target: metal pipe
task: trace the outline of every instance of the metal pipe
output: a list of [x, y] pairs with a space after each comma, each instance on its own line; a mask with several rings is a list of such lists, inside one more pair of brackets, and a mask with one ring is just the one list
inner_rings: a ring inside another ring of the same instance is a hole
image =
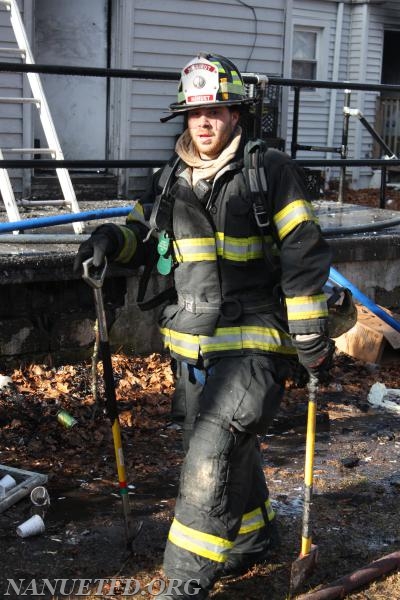
[[[348, 142], [349, 120], [350, 115], [349, 112], [350, 99], [351, 95], [351, 90], [346, 89], [344, 94], [343, 119], [342, 138], [341, 153], [341, 159], [346, 159], [348, 150]], [[339, 182], [338, 199], [338, 203], [343, 203], [345, 192], [345, 188], [346, 166], [341, 167]]]
[[[55, 169], [59, 167], [72, 168], [94, 169], [111, 168], [156, 168], [164, 166], [167, 160], [105, 160], [101, 159], [95, 160], [77, 160], [23, 159], [19, 160], [15, 159], [0, 160], [0, 168], [5, 169], [34, 168]], [[346, 165], [351, 167], [358, 166], [369, 166], [376, 168], [383, 166], [388, 166], [388, 159], [322, 159], [295, 158], [294, 161], [301, 165], [313, 167], [324, 166], [341, 166]], [[396, 166], [400, 166], [400, 159], [390, 159], [390, 165]]]
[[86, 240], [90, 237], [89, 234], [25, 234], [21, 235], [7, 234], [0, 234], [0, 243], [6, 243], [15, 245], [22, 244], [63, 244], [61, 243], [70, 244], [79, 244]]
[[[31, 229], [57, 225], [98, 219], [102, 219], [110, 217], [125, 216], [135, 209], [134, 207], [117, 207], [107, 209], [79, 212], [81, 213], [71, 213], [54, 216], [36, 218], [4, 223], [0, 223], [0, 232], [22, 231], [27, 229]], [[138, 219], [143, 221], [143, 216], [137, 213]]]
[[[342, 44], [343, 19], [344, 15], [344, 1], [338, 3], [337, 8], [334, 51], [333, 62], [332, 79], [338, 79], [340, 64], [340, 59]], [[328, 121], [327, 141], [326, 146], [328, 147], [326, 157], [328, 159], [332, 157], [332, 151], [328, 149], [333, 146], [334, 135], [335, 131], [336, 109], [337, 93], [337, 89], [332, 89], [330, 96], [329, 114]], [[331, 171], [328, 167], [325, 174], [325, 189], [329, 189], [329, 182], [331, 175]], [[333, 152], [340, 153], [340, 149], [334, 149]]]
[[[178, 81], [180, 77], [180, 72], [160, 71], [153, 70], [131, 69], [102, 68], [98, 67], [82, 67], [62, 65], [34, 64], [19, 64], [7, 62], [0, 62], [0, 72], [30, 72], [65, 75], [111, 77], [133, 79], [166, 80], [173, 81]], [[375, 91], [381, 92], [386, 91], [400, 92], [400, 85], [392, 84], [365, 84], [357, 82], [347, 82], [286, 78], [268, 75], [268, 80], [269, 84], [293, 87], [297, 86], [309, 88], [346, 89], [349, 87], [354, 90]], [[257, 84], [260, 77], [253, 74], [242, 73], [243, 78], [245, 83], [252, 83]]]

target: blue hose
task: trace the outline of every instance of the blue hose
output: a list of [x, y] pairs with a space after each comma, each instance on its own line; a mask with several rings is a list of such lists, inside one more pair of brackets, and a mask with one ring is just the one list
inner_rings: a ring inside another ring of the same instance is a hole
[[[3, 233], [43, 227], [70, 223], [84, 221], [120, 216], [126, 216], [133, 210], [135, 210], [134, 207], [116, 207], [106, 209], [87, 211], [76, 213], [70, 213], [59, 215], [46, 217], [42, 217], [4, 223], [0, 223], [0, 234]], [[138, 220], [143, 221], [143, 216], [138, 213]]]
[[395, 319], [389, 314], [378, 306], [340, 273], [331, 266], [330, 273], [330, 279], [335, 283], [349, 289], [352, 292], [354, 299], [358, 301], [371, 311], [371, 312], [398, 332], [400, 332], [400, 322]]

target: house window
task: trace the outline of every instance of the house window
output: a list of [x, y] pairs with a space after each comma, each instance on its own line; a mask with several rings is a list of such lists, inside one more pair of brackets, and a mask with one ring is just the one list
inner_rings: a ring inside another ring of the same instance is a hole
[[[292, 76], [293, 78], [300, 79], [317, 79], [318, 67], [318, 55], [320, 31], [303, 27], [295, 27], [293, 38]], [[311, 90], [311, 88], [307, 88], [306, 89]]]

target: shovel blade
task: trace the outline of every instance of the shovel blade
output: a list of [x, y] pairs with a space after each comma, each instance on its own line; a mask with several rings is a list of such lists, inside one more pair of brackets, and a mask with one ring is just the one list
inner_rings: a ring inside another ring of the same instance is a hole
[[318, 545], [312, 545], [309, 553], [305, 555], [300, 555], [292, 564], [291, 570], [290, 587], [290, 592], [295, 592], [309, 576], [310, 576], [314, 569], [318, 558]]

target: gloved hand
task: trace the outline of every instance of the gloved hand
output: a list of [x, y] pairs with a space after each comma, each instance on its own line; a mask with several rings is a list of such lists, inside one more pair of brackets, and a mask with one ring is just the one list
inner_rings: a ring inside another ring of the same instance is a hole
[[93, 256], [93, 267], [100, 267], [104, 262], [105, 257], [112, 259], [118, 252], [119, 246], [118, 227], [112, 224], [106, 224], [97, 228], [91, 235], [89, 239], [85, 241], [80, 245], [72, 267], [75, 273], [81, 273], [82, 263]]
[[293, 344], [297, 351], [299, 361], [309, 373], [320, 381], [324, 381], [328, 378], [329, 370], [332, 366], [335, 349], [335, 343], [328, 336], [316, 334], [302, 335], [297, 334], [293, 338]]

